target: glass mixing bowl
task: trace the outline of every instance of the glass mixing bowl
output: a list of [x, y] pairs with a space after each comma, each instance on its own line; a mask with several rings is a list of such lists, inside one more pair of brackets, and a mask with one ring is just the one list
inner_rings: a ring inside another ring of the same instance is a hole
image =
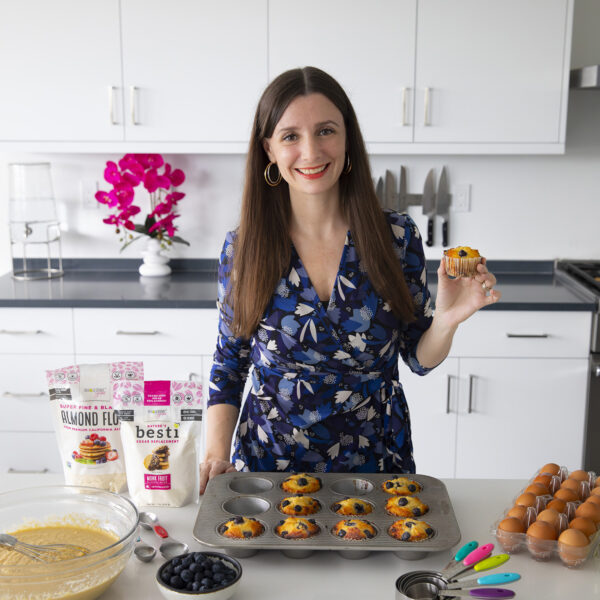
[[75, 486], [49, 486], [23, 489], [0, 494], [0, 532], [7, 533], [23, 527], [50, 525], [60, 523], [86, 523], [115, 535], [119, 540], [100, 550], [81, 557], [47, 564], [13, 565], [0, 564], [0, 598], [10, 600], [35, 598], [39, 600], [92, 600], [102, 594], [114, 581], [124, 568], [133, 550], [139, 523], [138, 511], [131, 501], [114, 493], [94, 488]]

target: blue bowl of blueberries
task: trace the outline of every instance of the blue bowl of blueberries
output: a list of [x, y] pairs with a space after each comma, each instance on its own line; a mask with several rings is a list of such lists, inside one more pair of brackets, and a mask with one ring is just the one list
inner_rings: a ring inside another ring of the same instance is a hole
[[226, 600], [232, 596], [239, 584], [242, 573], [242, 568], [239, 562], [233, 558], [226, 555], [214, 552], [194, 552], [180, 555], [163, 564], [157, 572], [156, 579], [160, 591], [166, 600], [176, 600], [195, 595], [212, 600]]

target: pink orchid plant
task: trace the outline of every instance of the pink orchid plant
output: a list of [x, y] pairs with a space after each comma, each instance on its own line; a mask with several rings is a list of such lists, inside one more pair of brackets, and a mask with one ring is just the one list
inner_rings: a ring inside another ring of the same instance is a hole
[[[98, 191], [95, 195], [96, 200], [115, 211], [102, 221], [116, 227], [116, 234], [124, 233], [120, 240], [124, 242], [121, 250], [144, 235], [158, 239], [164, 248], [174, 243], [190, 244], [176, 234], [177, 228], [173, 221], [180, 216], [176, 211], [178, 202], [186, 196], [175, 189], [185, 181], [185, 175], [181, 169], [172, 169], [171, 165], [165, 162], [161, 154], [127, 154], [117, 162], [107, 161], [104, 173], [104, 179], [114, 187], [109, 191]], [[132, 219], [141, 212], [141, 208], [134, 203], [135, 188], [141, 184], [148, 191], [151, 211], [146, 216], [143, 225], [135, 224]], [[141, 234], [135, 237], [132, 232]]]

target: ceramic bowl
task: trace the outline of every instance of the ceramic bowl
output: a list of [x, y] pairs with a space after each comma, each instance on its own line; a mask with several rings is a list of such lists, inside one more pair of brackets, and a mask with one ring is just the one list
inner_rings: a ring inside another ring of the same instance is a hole
[[[188, 599], [192, 596], [200, 597], [204, 600], [227, 600], [233, 595], [240, 583], [242, 572], [241, 564], [235, 559], [224, 554], [213, 552], [194, 552], [187, 554], [182, 554], [168, 561], [159, 568], [156, 577], [157, 584], [162, 596], [168, 600], [177, 600]], [[209, 561], [211, 565], [220, 564], [234, 571], [234, 578], [219, 584], [211, 589], [202, 588], [195, 590], [179, 589], [165, 581], [165, 570], [170, 569], [172, 576], [179, 575], [185, 570], [190, 571], [183, 579], [190, 577], [190, 573], [194, 577], [188, 582], [198, 581], [199, 585], [206, 575], [198, 574], [206, 570], [206, 566], [199, 566]], [[181, 563], [190, 557], [193, 558], [189, 566]], [[199, 565], [198, 569], [188, 568], [192, 563]], [[180, 566], [184, 566], [177, 574], [173, 570]]]

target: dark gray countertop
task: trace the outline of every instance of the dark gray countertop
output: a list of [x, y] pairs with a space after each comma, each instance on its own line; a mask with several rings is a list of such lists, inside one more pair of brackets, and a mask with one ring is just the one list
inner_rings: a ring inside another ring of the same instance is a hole
[[[0, 307], [168, 308], [215, 308], [217, 291], [216, 280], [217, 261], [209, 259], [171, 261], [173, 272], [170, 276], [162, 278], [141, 278], [136, 271], [140, 261], [126, 259], [64, 259], [64, 277], [50, 280], [28, 281], [15, 281], [9, 273], [0, 277]], [[596, 297], [571, 284], [569, 277], [561, 273], [555, 274], [553, 261], [491, 261], [487, 264], [497, 277], [498, 287], [502, 292], [502, 300], [485, 310], [542, 310], [565, 311], [595, 311], [597, 306]], [[437, 277], [435, 271], [439, 263], [428, 260], [428, 279], [432, 296], [435, 297]]]

